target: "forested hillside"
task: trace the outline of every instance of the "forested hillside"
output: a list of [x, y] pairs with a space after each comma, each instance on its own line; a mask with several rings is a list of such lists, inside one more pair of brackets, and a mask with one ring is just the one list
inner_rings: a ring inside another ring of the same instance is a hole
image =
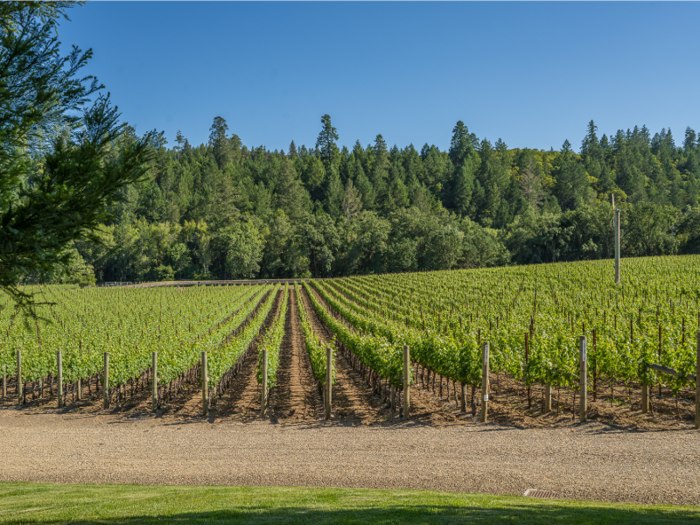
[[[264, 146], [247, 148], [221, 117], [214, 118], [209, 143], [193, 147], [179, 132], [174, 145], [168, 145], [161, 133], [153, 144], [155, 155], [146, 180], [125, 190], [123, 202], [113, 210], [113, 221], [104, 227], [102, 245], [76, 244], [74, 272], [94, 274], [98, 281], [269, 277], [324, 276], [445, 269], [604, 258], [612, 256], [612, 193], [622, 210], [622, 257], [700, 252], [700, 138], [688, 127], [681, 145], [677, 145], [669, 129], [652, 135], [646, 127], [599, 136], [592, 120], [577, 152], [567, 139], [560, 150], [509, 149], [501, 139], [494, 143], [476, 136], [460, 120], [454, 128], [448, 152], [431, 145], [390, 147], [381, 135], [365, 147], [357, 141], [352, 149], [337, 147], [338, 133], [327, 114], [323, 116], [317, 142], [310, 146], [291, 143], [286, 151], [268, 151]], [[76, 275], [31, 275], [29, 281], [76, 280]], [[118, 162], [122, 143], [113, 145], [112, 160]], [[124, 140], [137, 137], [131, 129]]]

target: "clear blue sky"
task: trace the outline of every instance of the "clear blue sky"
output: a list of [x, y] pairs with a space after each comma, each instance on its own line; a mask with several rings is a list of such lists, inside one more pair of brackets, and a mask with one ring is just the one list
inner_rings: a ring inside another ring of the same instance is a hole
[[165, 133], [171, 147], [179, 128], [194, 146], [207, 141], [213, 117], [220, 115], [245, 144], [287, 150], [290, 140], [313, 147], [319, 132], [321, 115], [329, 113], [344, 145], [351, 147], [357, 139], [365, 146], [380, 132], [389, 145], [421, 147], [425, 142], [447, 149], [455, 122], [462, 119], [473, 133], [493, 141], [502, 138], [510, 147], [559, 148], [567, 137], [577, 151], [589, 120], [594, 119], [601, 134], [645, 124], [654, 132], [670, 127], [679, 145], [687, 126], [700, 130], [700, 74], [699, 39], [700, 3], [290, 3], [91, 2], [70, 12], [72, 22], [62, 22], [59, 39], [65, 44], [94, 49], [94, 58], [86, 69], [104, 84], [126, 120], [141, 133], [154, 128]]

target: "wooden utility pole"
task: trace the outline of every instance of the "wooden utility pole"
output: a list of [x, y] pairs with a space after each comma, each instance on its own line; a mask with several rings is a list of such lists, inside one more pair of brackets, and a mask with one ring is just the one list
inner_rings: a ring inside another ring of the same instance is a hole
[[409, 419], [410, 405], [410, 350], [408, 345], [404, 345], [403, 349], [403, 416], [405, 421]]
[[65, 403], [63, 392], [63, 377], [62, 356], [62, 352], [57, 350], [57, 369], [58, 391], [58, 408], [62, 408]]
[[332, 349], [330, 345], [326, 349], [326, 379], [324, 404], [325, 414], [325, 419], [327, 420], [331, 419], [331, 414], [332, 386]]
[[481, 422], [487, 422], [487, 415], [489, 383], [489, 343], [488, 341], [483, 344], [482, 382], [481, 416]]
[[156, 411], [158, 407], [158, 362], [157, 351], [153, 351], [152, 354], [151, 386], [152, 388], [152, 410]]
[[580, 358], [580, 422], [583, 423], [587, 421], [587, 343], [586, 336], [584, 335], [579, 338]]
[[620, 209], [615, 209], [614, 227], [615, 243], [615, 284], [620, 284], [621, 280], [620, 257]]

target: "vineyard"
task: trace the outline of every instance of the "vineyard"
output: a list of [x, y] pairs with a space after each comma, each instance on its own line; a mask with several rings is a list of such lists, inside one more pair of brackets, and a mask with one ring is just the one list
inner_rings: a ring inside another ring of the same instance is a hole
[[[578, 413], [577, 396], [596, 403], [654, 417], [665, 410], [679, 421], [695, 419], [696, 379], [700, 322], [700, 256], [629, 259], [624, 261], [622, 284], [616, 285], [611, 261], [583, 262], [493, 269], [362, 276], [281, 284], [138, 288], [73, 288], [62, 286], [36, 287], [37, 319], [23, 318], [6, 297], [0, 304], [0, 362], [4, 406], [38, 403], [68, 408], [93, 401], [104, 409], [137, 402], [151, 410], [165, 410], [185, 397], [205, 414], [214, 408], [221, 413], [242, 399], [260, 415], [283, 403], [288, 382], [305, 371], [304, 384], [296, 388], [307, 404], [319, 406], [313, 417], [343, 417], [342, 397], [352, 389], [364, 388], [364, 402], [385, 411], [391, 417], [412, 417], [431, 409], [472, 418], [489, 401], [495, 418], [506, 405], [529, 415]], [[287, 370], [292, 362], [301, 372]]]

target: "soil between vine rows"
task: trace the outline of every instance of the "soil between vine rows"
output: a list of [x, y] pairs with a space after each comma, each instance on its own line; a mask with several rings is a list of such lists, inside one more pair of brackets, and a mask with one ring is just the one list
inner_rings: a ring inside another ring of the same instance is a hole
[[[364, 383], [360, 375], [354, 370], [340, 351], [335, 352], [336, 382], [333, 386], [332, 401], [332, 411], [333, 415], [349, 422], [370, 424], [379, 420], [382, 415], [378, 400], [373, 395], [370, 388]], [[331, 334], [319, 318], [310, 302], [305, 290], [302, 289], [302, 298], [304, 306], [315, 333], [327, 344], [331, 344], [332, 338]]]
[[[323, 417], [322, 403], [303, 339], [294, 290], [290, 290], [290, 300], [281, 352], [277, 387], [271, 391], [269, 421], [291, 423], [318, 420]], [[598, 401], [589, 395], [589, 419], [624, 430], [684, 430], [693, 428], [694, 411], [693, 392], [684, 392], [677, 404], [666, 388], [659, 398], [657, 387], [652, 388], [652, 414], [640, 414], [640, 386], [615, 383], [615, 402], [611, 403], [610, 383], [598, 384]], [[32, 400], [30, 395], [22, 411], [92, 415], [110, 415], [126, 418], [141, 417], [197, 421], [202, 418], [201, 389], [197, 386], [187, 385], [155, 414], [151, 413], [151, 394], [147, 387], [122, 401], [113, 403], [109, 410], [103, 410], [101, 392], [89, 394], [87, 385], [83, 384], [83, 400], [75, 401], [69, 393], [67, 408], [56, 410], [56, 395]], [[519, 428], [571, 427], [576, 424], [577, 407], [573, 405], [573, 394], [565, 390], [553, 393], [553, 411], [547, 415], [542, 412], [542, 385], [531, 386], [531, 407], [528, 403], [525, 386], [502, 374], [491, 374], [489, 414], [490, 421]], [[336, 351], [336, 382], [333, 397], [333, 420], [347, 425], [401, 423], [400, 411], [392, 413], [352, 367], [341, 351]], [[467, 412], [462, 413], [453, 389], [443, 377], [425, 382], [420, 375], [412, 386], [411, 419], [418, 423], [437, 426], [474, 424], [471, 409], [471, 392], [467, 387]], [[209, 420], [232, 419], [248, 422], [259, 421], [261, 387], [256, 382], [257, 339], [250, 350], [242, 368], [210, 412]], [[315, 331], [328, 343], [332, 336], [317, 315], [304, 289], [300, 287], [304, 305]], [[12, 387], [7, 398], [0, 399], [0, 410], [16, 407]], [[280, 292], [264, 324], [269, 327], [278, 308], [281, 297]], [[327, 307], [322, 298], [313, 290], [317, 299]]]
[[317, 420], [321, 415], [323, 406], [308, 354], [306, 350], [303, 332], [301, 327], [295, 291], [291, 288], [285, 328], [285, 332], [280, 351], [280, 361], [277, 374], [277, 386], [272, 390], [270, 398], [271, 415], [276, 418], [295, 418], [295, 420]]

